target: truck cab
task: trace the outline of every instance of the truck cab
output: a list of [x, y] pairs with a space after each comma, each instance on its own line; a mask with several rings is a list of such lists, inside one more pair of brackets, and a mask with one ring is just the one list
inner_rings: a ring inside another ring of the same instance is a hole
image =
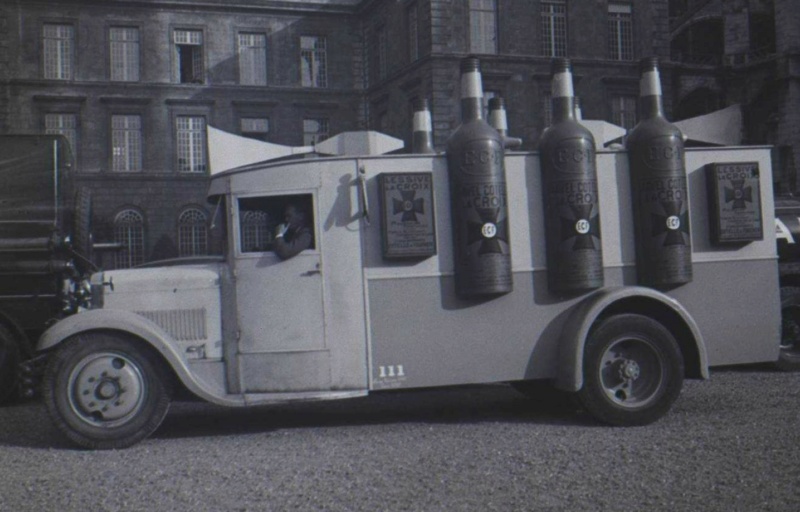
[[[528, 152], [506, 154], [508, 237], [490, 244], [476, 234], [471, 251], [506, 250], [512, 255], [513, 292], [474, 299], [456, 295], [447, 163], [442, 155], [362, 156], [311, 158], [245, 166], [212, 176], [208, 197], [216, 210], [215, 221], [227, 225], [225, 256], [185, 265], [108, 271], [92, 275], [92, 308], [61, 320], [42, 336], [37, 350], [50, 356], [43, 391], [52, 419], [72, 441], [90, 448], [120, 448], [147, 438], [163, 419], [175, 388], [182, 387], [203, 400], [229, 406], [355, 397], [378, 391], [485, 383], [513, 383], [524, 389], [526, 383], [545, 381], [576, 395], [585, 408], [603, 422], [618, 425], [648, 424], [665, 414], [679, 394], [684, 378], [706, 378], [712, 366], [777, 360], [780, 340], [780, 308], [771, 181], [768, 147], [686, 150], [694, 272], [693, 282], [666, 290], [639, 286], [636, 278], [630, 181], [624, 151], [600, 150], [597, 155], [605, 286], [564, 295], [548, 290], [539, 155]], [[730, 244], [716, 243], [707, 168], [721, 162], [755, 166], [761, 238]], [[275, 230], [290, 203], [308, 211], [313, 242], [293, 258], [283, 259], [274, 251]]]

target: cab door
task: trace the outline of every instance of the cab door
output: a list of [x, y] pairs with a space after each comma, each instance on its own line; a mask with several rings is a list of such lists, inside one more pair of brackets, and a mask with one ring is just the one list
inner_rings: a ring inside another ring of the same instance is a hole
[[[257, 393], [324, 390], [330, 387], [330, 359], [325, 340], [325, 315], [321, 261], [321, 241], [317, 228], [318, 190], [310, 189], [268, 194], [239, 195], [234, 197], [234, 219], [238, 219], [235, 236], [235, 281], [239, 335], [238, 346], [238, 362], [239, 378], [243, 393]], [[311, 232], [311, 243], [296, 255], [283, 259], [275, 252], [276, 232], [289, 205], [301, 209], [306, 217], [306, 226]]]

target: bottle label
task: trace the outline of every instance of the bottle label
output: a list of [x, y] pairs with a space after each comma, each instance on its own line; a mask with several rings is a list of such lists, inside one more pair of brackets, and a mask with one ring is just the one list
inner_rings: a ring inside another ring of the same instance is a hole
[[460, 169], [462, 173], [473, 176], [491, 176], [503, 174], [504, 154], [502, 149], [498, 142], [493, 140], [480, 140], [466, 145], [460, 156]]
[[683, 169], [684, 154], [683, 143], [674, 135], [670, 135], [652, 138], [647, 144], [643, 145], [643, 149], [639, 153], [640, 160], [644, 165], [653, 170], [659, 172], [673, 172], [679, 169]]
[[576, 138], [565, 139], [557, 146], [556, 151], [552, 153], [553, 159], [553, 166], [559, 171], [563, 173], [586, 173], [589, 166], [593, 167], [595, 159], [595, 149], [589, 140], [581, 137], [574, 137]]

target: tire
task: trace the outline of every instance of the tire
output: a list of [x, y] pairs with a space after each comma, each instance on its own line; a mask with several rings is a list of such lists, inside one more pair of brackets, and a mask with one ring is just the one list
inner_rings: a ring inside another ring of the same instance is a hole
[[84, 448], [95, 449], [115, 449], [129, 447], [144, 439], [157, 429], [169, 409], [172, 391], [171, 381], [157, 355], [143, 343], [119, 334], [96, 332], [71, 337], [51, 358], [43, 379], [43, 396], [48, 412], [58, 428], [74, 443]]
[[19, 397], [18, 366], [21, 358], [20, 347], [16, 338], [11, 331], [0, 324], [0, 405], [5, 405], [10, 403]]
[[73, 251], [77, 256], [75, 262], [76, 266], [80, 272], [85, 273], [90, 271], [95, 267], [92, 261], [93, 253], [92, 214], [92, 199], [91, 190], [85, 187], [81, 187], [76, 191], [74, 206], [74, 213], [72, 231], [72, 245]]
[[786, 371], [796, 371], [800, 370], [800, 288], [796, 287], [782, 287], [780, 291], [781, 295], [781, 314], [782, 318], [781, 341], [779, 358], [776, 364], [779, 369]]
[[606, 319], [590, 334], [585, 346], [583, 368], [584, 385], [577, 395], [584, 408], [597, 419], [607, 424], [622, 426], [645, 425], [654, 422], [667, 413], [679, 395], [682, 387], [684, 375], [684, 364], [681, 352], [673, 335], [662, 325], [651, 318], [635, 314], [620, 314]]

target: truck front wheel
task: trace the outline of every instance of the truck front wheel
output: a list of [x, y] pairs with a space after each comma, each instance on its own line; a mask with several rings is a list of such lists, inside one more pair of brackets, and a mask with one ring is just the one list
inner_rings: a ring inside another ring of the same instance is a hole
[[93, 449], [114, 449], [128, 447], [146, 438], [160, 425], [169, 408], [171, 392], [170, 380], [158, 358], [146, 347], [127, 337], [112, 333], [88, 333], [73, 337], [51, 357], [43, 382], [43, 395], [49, 414], [59, 429], [72, 441], [82, 447]]
[[787, 371], [795, 371], [800, 370], [800, 287], [781, 287], [781, 299], [782, 329], [780, 350], [777, 365], [780, 369]]
[[585, 346], [583, 371], [584, 385], [578, 393], [578, 400], [594, 417], [605, 423], [622, 426], [650, 424], [666, 414], [681, 392], [684, 374], [684, 364], [680, 350], [672, 334], [661, 324], [650, 318], [635, 314], [620, 314], [606, 319], [590, 334]]

